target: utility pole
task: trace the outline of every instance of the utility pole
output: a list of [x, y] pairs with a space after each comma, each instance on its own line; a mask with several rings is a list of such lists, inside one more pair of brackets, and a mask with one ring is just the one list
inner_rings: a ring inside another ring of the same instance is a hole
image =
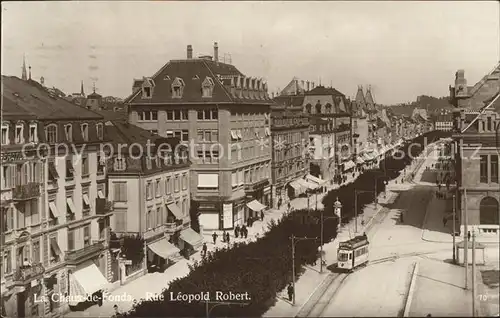
[[354, 204], [355, 220], [355, 232], [357, 235], [357, 222], [358, 224], [357, 215], [357, 192], [355, 189], [355, 200]]
[[291, 238], [292, 244], [292, 284], [293, 290], [292, 301], [292, 305], [295, 305], [295, 239], [294, 241], [295, 237], [293, 234]]
[[453, 238], [452, 236], [453, 242], [453, 263], [456, 263], [456, 247], [455, 249], [456, 243], [455, 235], [456, 231], [455, 227], [456, 219], [456, 197], [454, 193], [453, 195], [453, 230], [452, 228], [453, 234]]
[[472, 229], [472, 317], [476, 317], [476, 294], [475, 275], [475, 231], [476, 230]]
[[464, 256], [465, 276], [465, 288], [467, 291], [468, 287], [468, 230], [467, 209], [467, 193], [465, 187], [464, 190], [464, 197], [465, 201], [464, 208]]
[[318, 209], [318, 192], [317, 191], [318, 191], [316, 188], [316, 206], [315, 210], [317, 211]]

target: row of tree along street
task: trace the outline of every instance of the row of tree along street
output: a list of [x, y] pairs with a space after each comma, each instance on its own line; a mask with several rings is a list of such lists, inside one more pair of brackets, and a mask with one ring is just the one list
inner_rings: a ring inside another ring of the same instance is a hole
[[[269, 224], [270, 229], [261, 239], [248, 244], [236, 244], [232, 249], [223, 249], [208, 254], [204, 260], [193, 265], [188, 276], [173, 281], [163, 293], [164, 300], [155, 300], [141, 301], [129, 312], [121, 315], [128, 317], [190, 317], [207, 316], [206, 302], [181, 302], [170, 299], [172, 294], [196, 294], [209, 292], [213, 302], [217, 291], [240, 293], [248, 292], [250, 300], [243, 306], [210, 306], [212, 316], [236, 317], [262, 316], [276, 301], [276, 295], [290, 283], [292, 274], [291, 235], [314, 238], [320, 236], [320, 223], [312, 220], [319, 220], [321, 211], [315, 210], [295, 210], [292, 214], [286, 215], [278, 222]], [[380, 165], [382, 169], [366, 171], [353, 182], [331, 191], [323, 198], [324, 216], [333, 216], [333, 204], [338, 198], [342, 205], [342, 222], [347, 224], [354, 216], [354, 190], [373, 191], [360, 193], [357, 199], [358, 213], [362, 213], [364, 207], [375, 200], [375, 181], [377, 195], [385, 190], [385, 181], [392, 180], [415, 158], [422, 152], [423, 146], [437, 139], [447, 137], [446, 133], [435, 131], [418, 137], [400, 147], [405, 154], [412, 153], [400, 159], [388, 157]], [[304, 240], [297, 243], [295, 253], [295, 265], [297, 278], [304, 272], [303, 265], [313, 264], [317, 259], [320, 240]], [[337, 218], [324, 219], [324, 242], [329, 242], [337, 236]], [[420, 147], [408, 146], [419, 143]]]

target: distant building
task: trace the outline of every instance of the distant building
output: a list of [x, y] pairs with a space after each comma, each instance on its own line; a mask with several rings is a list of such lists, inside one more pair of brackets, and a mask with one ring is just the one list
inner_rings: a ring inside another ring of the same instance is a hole
[[193, 47], [188, 45], [186, 58], [181, 60], [171, 60], [151, 77], [146, 77], [141, 80], [134, 80], [132, 94], [126, 101], [128, 108], [129, 122], [165, 137], [177, 137], [184, 143], [194, 142], [194, 153], [190, 154], [192, 160], [190, 180], [192, 198], [199, 205], [200, 223], [205, 229], [230, 229], [238, 224], [242, 224], [251, 216], [255, 217], [262, 210], [269, 206], [271, 199], [271, 186], [270, 107], [273, 103], [267, 93], [267, 85], [262, 79], [246, 77], [235, 66], [221, 62], [218, 57], [218, 45], [214, 43], [214, 57], [193, 58]]
[[452, 114], [443, 114], [441, 115], [437, 115], [435, 119], [434, 120], [434, 128], [435, 130], [446, 131], [452, 131], [453, 125], [453, 118]]
[[453, 138], [455, 142], [455, 165], [458, 186], [457, 193], [458, 215], [461, 220], [461, 232], [476, 230], [477, 240], [481, 242], [498, 242], [500, 238], [500, 182], [499, 177], [500, 163], [499, 159], [500, 149], [500, 94], [500, 63], [495, 68], [472, 87], [468, 86], [463, 69], [456, 72], [454, 88], [450, 86], [450, 100], [456, 108], [453, 114]]

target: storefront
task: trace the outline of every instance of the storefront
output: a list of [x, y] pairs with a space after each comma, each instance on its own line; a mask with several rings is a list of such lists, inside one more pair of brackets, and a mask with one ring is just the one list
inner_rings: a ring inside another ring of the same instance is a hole
[[202, 247], [203, 243], [203, 237], [198, 233], [191, 228], [189, 227], [182, 230], [181, 229], [180, 235], [180, 239], [182, 239], [183, 240], [185, 244], [184, 249], [189, 249], [191, 253], [192, 252], [196, 251]]
[[157, 270], [162, 271], [169, 266], [182, 257], [181, 254], [181, 250], [173, 244], [169, 242], [167, 238], [164, 236], [159, 239], [153, 242], [147, 243], [147, 263], [148, 269], [153, 269]]

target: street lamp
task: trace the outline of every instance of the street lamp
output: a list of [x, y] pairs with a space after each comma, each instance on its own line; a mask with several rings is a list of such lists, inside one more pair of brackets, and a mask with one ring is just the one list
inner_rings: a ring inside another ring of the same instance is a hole
[[296, 238], [293, 234], [290, 239], [291, 239], [292, 247], [292, 282], [293, 290], [292, 301], [292, 305], [295, 305], [295, 244], [300, 241], [305, 240], [316, 240], [317, 238], [297, 237]]
[[357, 226], [358, 222], [357, 217], [357, 195], [361, 193], [370, 193], [374, 191], [368, 190], [356, 190], [354, 191], [355, 197], [355, 204], [354, 208], [355, 212], [355, 232], [357, 235]]
[[321, 238], [320, 247], [320, 273], [323, 273], [323, 246], [324, 224], [324, 220], [331, 219], [338, 219], [337, 228], [338, 229], [339, 229], [341, 220], [341, 211], [342, 205], [338, 198], [337, 196], [336, 201], [335, 201], [333, 206], [334, 208], [334, 212], [335, 216], [326, 217], [325, 219], [324, 214], [324, 209], [321, 210], [321, 235], [320, 240]]

